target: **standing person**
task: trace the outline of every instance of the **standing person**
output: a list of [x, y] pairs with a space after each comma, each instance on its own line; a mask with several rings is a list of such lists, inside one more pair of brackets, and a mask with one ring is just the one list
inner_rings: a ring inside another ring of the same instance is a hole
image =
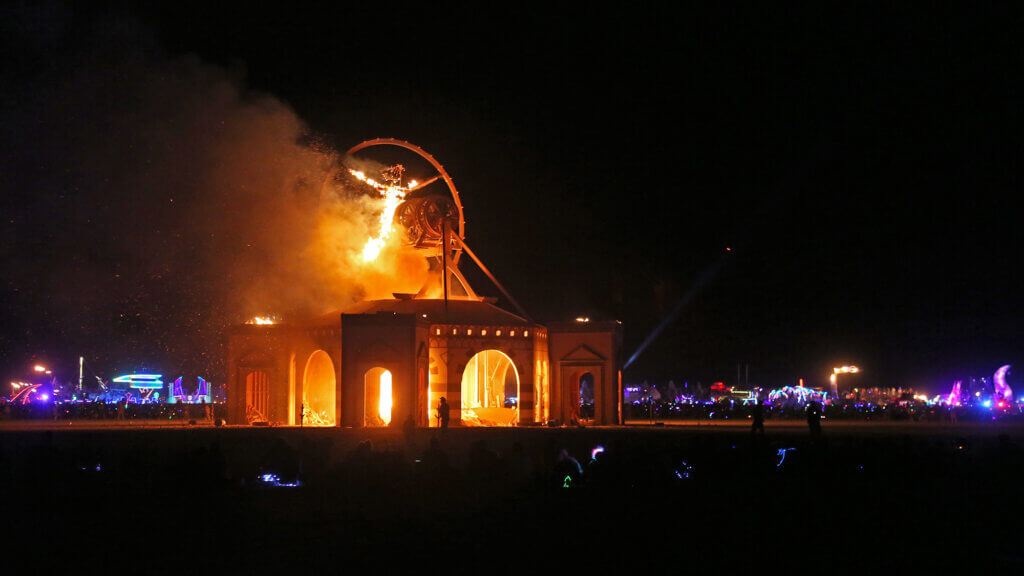
[[765, 433], [764, 424], [764, 414], [763, 405], [759, 397], [755, 401], [752, 412], [752, 423], [751, 434], [753, 438], [758, 431], [763, 437]]
[[441, 430], [447, 430], [450, 416], [450, 407], [445, 397], [441, 397], [437, 409]]
[[412, 415], [410, 413], [403, 423], [402, 427], [403, 429], [403, 435], [407, 446], [411, 449], [413, 445], [414, 436], [416, 428], [416, 424]]
[[821, 435], [821, 426], [820, 422], [821, 414], [821, 409], [820, 404], [816, 401], [811, 401], [808, 405], [806, 410], [807, 416], [807, 420], [812, 440], [818, 440]]

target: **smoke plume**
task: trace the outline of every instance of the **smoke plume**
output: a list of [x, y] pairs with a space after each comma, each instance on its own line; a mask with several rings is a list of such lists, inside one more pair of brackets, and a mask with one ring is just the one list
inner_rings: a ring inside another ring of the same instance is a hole
[[318, 141], [290, 107], [273, 96], [246, 90], [242, 73], [206, 63], [195, 57], [169, 57], [115, 49], [119, 42], [100, 42], [103, 48], [61, 60], [51, 69], [22, 68], [4, 76], [19, 83], [2, 104], [3, 232], [0, 256], [5, 306], [0, 320], [15, 328], [1, 343], [13, 362], [34, 356], [71, 365], [81, 352], [100, 375], [145, 368], [222, 377], [226, 327], [260, 313], [298, 320], [332, 311], [361, 298], [419, 289], [426, 264], [397, 250], [396, 234], [376, 262], [363, 264], [360, 255], [382, 202], [340, 177], [341, 158]]

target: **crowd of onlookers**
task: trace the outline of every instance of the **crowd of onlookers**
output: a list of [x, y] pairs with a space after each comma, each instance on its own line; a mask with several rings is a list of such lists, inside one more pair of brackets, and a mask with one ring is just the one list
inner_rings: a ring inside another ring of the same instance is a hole
[[[829, 403], [824, 406], [822, 413], [824, 419], [878, 421], [920, 421], [943, 422], [980, 421], [996, 419], [1023, 418], [1020, 409], [1015, 406], [1009, 409], [990, 409], [981, 405], [953, 407], [942, 405], [930, 405], [921, 401], [913, 401], [882, 405], [858, 402]], [[715, 402], [641, 402], [624, 404], [623, 415], [626, 420], [680, 420], [701, 419], [706, 420], [751, 419], [753, 410], [753, 403], [734, 400]], [[806, 405], [799, 403], [765, 403], [763, 407], [765, 419], [802, 419], [806, 417]]]
[[[7, 402], [0, 398], [0, 420], [180, 420], [225, 419], [227, 408], [224, 403], [204, 404], [129, 403], [87, 402], [55, 404], [30, 403], [24, 404]], [[824, 405], [822, 414], [825, 420], [903, 421], [947, 422], [1000, 420], [1024, 417], [1019, 408], [1015, 406], [1009, 409], [995, 410], [980, 406], [951, 407], [942, 405], [929, 405], [924, 402], [906, 402], [897, 404], [881, 405], [866, 403], [832, 403]], [[754, 405], [733, 400], [703, 403], [669, 402], [661, 401], [650, 403], [624, 403], [623, 412], [624, 420], [702, 420], [751, 419]], [[806, 417], [806, 406], [797, 403], [779, 404], [764, 403], [764, 419], [802, 419]], [[593, 404], [580, 408], [583, 418], [593, 414]]]
[[0, 420], [150, 420], [206, 420], [226, 418], [226, 405], [221, 403], [207, 404], [185, 404], [151, 403], [141, 404], [122, 402], [111, 403], [100, 401], [91, 402], [47, 403], [32, 402], [23, 404], [0, 401]]

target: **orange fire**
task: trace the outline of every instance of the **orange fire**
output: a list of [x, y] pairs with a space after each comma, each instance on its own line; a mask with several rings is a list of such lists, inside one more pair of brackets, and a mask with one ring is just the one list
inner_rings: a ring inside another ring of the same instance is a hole
[[409, 191], [417, 185], [413, 180], [407, 188], [399, 183], [382, 183], [368, 177], [361, 171], [350, 169], [352, 176], [377, 190], [385, 200], [385, 204], [379, 218], [378, 235], [369, 238], [363, 250], [363, 258], [366, 263], [375, 260], [384, 246], [393, 229], [393, 222], [395, 212]]
[[260, 325], [272, 325], [276, 322], [270, 317], [262, 317], [258, 316], [251, 319], [247, 324]]

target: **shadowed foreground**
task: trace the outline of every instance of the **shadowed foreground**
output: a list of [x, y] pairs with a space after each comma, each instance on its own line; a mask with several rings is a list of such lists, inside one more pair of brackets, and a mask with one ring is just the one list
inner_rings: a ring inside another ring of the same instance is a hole
[[[860, 427], [828, 429], [816, 444], [800, 429], [773, 430], [754, 443], [745, 429], [453, 429], [445, 435], [420, 429], [407, 438], [394, 430], [254, 429], [11, 431], [0, 432], [0, 487], [4, 493], [10, 562], [40, 569], [92, 567], [162, 573], [312, 571], [436, 566], [452, 570], [514, 571], [540, 569], [738, 569], [773, 567], [824, 569], [1021, 566], [1018, 491], [1024, 477], [1020, 430], [977, 426], [908, 434], [896, 427], [864, 433]], [[564, 449], [578, 460], [583, 473], [558, 454]]]

